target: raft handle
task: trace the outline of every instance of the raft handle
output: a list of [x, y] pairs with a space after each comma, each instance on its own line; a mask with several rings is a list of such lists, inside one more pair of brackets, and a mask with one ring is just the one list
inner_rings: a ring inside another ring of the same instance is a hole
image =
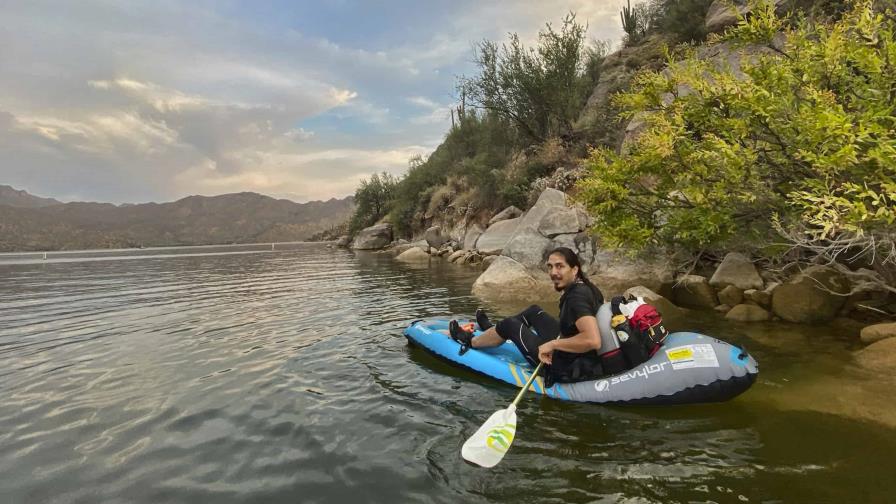
[[736, 348], [741, 351], [740, 352], [737, 357], [740, 360], [745, 360], [749, 355], [744, 345], [731, 344]]

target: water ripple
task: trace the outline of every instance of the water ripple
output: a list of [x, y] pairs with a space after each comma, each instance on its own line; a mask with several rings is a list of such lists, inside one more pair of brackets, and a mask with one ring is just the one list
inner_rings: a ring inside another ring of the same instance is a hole
[[[869, 430], [847, 429], [837, 418], [764, 410], [756, 403], [672, 409], [623, 409], [571, 404], [529, 397], [520, 406], [520, 432], [502, 465], [488, 472], [465, 464], [457, 454], [462, 443], [490, 413], [509, 404], [514, 389], [452, 367], [407, 344], [400, 333], [410, 320], [436, 315], [472, 313], [479, 302], [468, 293], [477, 271], [435, 261], [427, 267], [397, 264], [388, 255], [339, 252], [317, 245], [295, 245], [275, 252], [165, 251], [162, 258], [144, 250], [123, 260], [101, 255], [0, 265], [0, 487], [5, 502], [459, 502], [607, 502], [770, 501], [817, 495], [843, 496], [883, 477], [887, 451], [879, 448], [865, 461], [850, 456], [853, 446], [894, 448], [892, 439]], [[820, 443], [803, 455], [797, 437]], [[793, 481], [817, 491], [795, 493]]]

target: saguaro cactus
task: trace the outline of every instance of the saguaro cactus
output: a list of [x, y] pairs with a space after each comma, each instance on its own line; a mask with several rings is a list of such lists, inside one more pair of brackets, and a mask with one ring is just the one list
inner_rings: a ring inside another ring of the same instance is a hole
[[627, 4], [620, 13], [623, 28], [631, 41], [633, 41], [639, 37], [640, 33], [639, 22], [639, 18], [635, 10], [631, 6], [630, 0], [627, 0]]

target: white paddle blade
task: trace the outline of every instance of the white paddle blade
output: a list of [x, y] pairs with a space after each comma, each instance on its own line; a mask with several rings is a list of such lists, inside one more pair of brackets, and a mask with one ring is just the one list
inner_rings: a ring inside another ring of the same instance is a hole
[[496, 411], [464, 444], [461, 451], [462, 457], [466, 460], [480, 466], [489, 468], [498, 464], [509, 449], [514, 438], [516, 429], [516, 407], [512, 405], [505, 409]]

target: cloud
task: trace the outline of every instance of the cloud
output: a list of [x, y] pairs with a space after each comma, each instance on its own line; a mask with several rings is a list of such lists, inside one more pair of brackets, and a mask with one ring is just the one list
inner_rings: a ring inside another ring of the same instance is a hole
[[409, 102], [420, 108], [426, 109], [429, 111], [422, 115], [418, 115], [411, 117], [409, 122], [416, 125], [437, 124], [446, 124], [451, 116], [452, 106], [440, 104], [429, 98], [421, 96], [413, 96], [406, 99]]
[[33, 133], [53, 142], [86, 152], [90, 152], [102, 156], [109, 155], [121, 150], [127, 150], [140, 154], [151, 154], [158, 153], [177, 141], [178, 133], [170, 128], [162, 121], [144, 118], [134, 113], [116, 111], [104, 114], [91, 114], [77, 120], [69, 120], [52, 117], [28, 116], [14, 117], [20, 130]]
[[209, 100], [197, 95], [192, 96], [175, 90], [167, 89], [153, 83], [141, 82], [125, 78], [120, 78], [113, 80], [94, 80], [88, 81], [88, 86], [102, 90], [120, 90], [152, 106], [160, 112], [179, 112], [191, 108], [202, 108], [210, 105]]
[[408, 100], [409, 102], [416, 105], [421, 107], [426, 108], [433, 110], [440, 108], [440, 105], [435, 102], [427, 97], [419, 96], [409, 97]]
[[371, 124], [384, 124], [390, 119], [390, 109], [387, 107], [383, 107], [364, 100], [351, 100], [333, 112], [335, 116], [341, 118], [355, 118]]
[[400, 176], [406, 169], [409, 161], [413, 156], [428, 153], [432, 147], [415, 145], [392, 149], [375, 150], [359, 149], [330, 149], [304, 152], [300, 151], [287, 152], [266, 150], [262, 151], [245, 151], [233, 154], [243, 161], [251, 160], [252, 168], [235, 173], [222, 173], [212, 160], [205, 160], [178, 174], [175, 182], [184, 189], [191, 188], [214, 193], [244, 191], [248, 190], [271, 194], [302, 196], [298, 199], [321, 199], [314, 194], [345, 195], [352, 194], [361, 180], [368, 178], [373, 174], [385, 171]]
[[[547, 20], [558, 24], [561, 14], [572, 9], [591, 24], [590, 36], [617, 33], [619, 1], [458, 2], [449, 4], [410, 7], [374, 24], [354, 13], [359, 4], [281, 5], [275, 15], [259, 15], [263, 7], [203, 1], [185, 3], [172, 1], [115, 3], [87, 0], [78, 3], [16, 2], [4, 7], [0, 28], [0, 179], [42, 195], [118, 202], [174, 199], [189, 194], [250, 190], [318, 199], [351, 194], [359, 180], [381, 170], [402, 174], [411, 155], [430, 153], [449, 125], [455, 76], [473, 71], [470, 61], [471, 43], [486, 38], [502, 40], [509, 30], [530, 41]], [[305, 15], [300, 10], [344, 9], [329, 22], [296, 28]]]
[[337, 105], [343, 105], [349, 102], [354, 99], [358, 96], [357, 92], [341, 89], [336, 89], [334, 88], [330, 90], [330, 96], [333, 98]]
[[314, 137], [314, 131], [307, 131], [302, 128], [295, 128], [297, 129], [292, 129], [286, 132], [283, 136], [293, 141], [299, 142], [303, 141], [308, 140]]

